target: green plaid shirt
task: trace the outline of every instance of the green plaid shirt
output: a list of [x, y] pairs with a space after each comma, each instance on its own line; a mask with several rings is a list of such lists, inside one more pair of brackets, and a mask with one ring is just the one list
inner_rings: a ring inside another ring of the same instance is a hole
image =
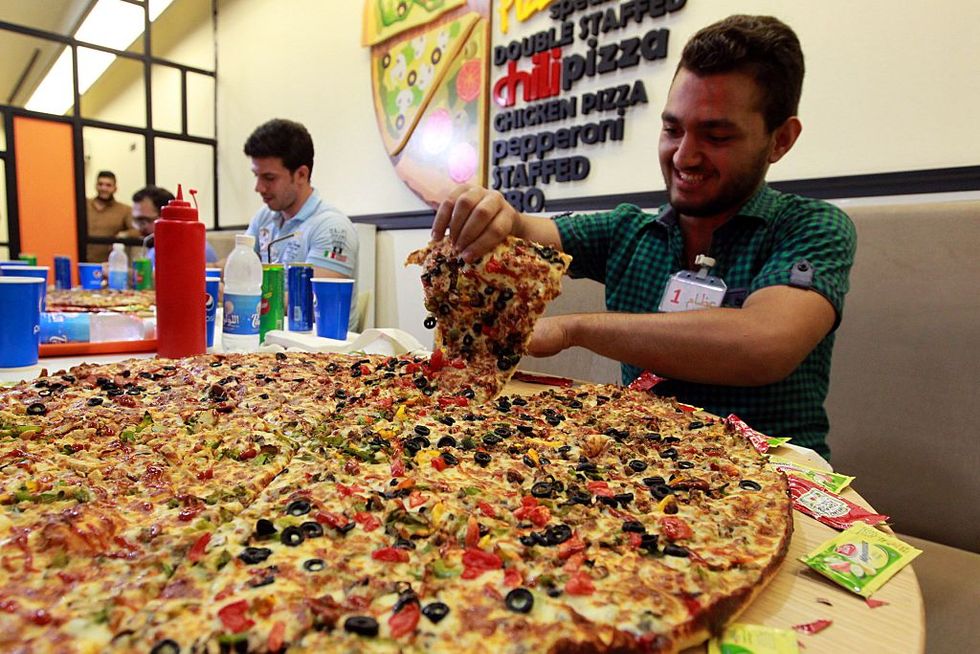
[[[835, 308], [839, 324], [856, 246], [855, 228], [843, 210], [822, 201], [779, 192], [764, 185], [733, 218], [716, 230], [709, 255], [717, 262], [711, 273], [727, 282], [726, 306], [740, 306], [745, 297], [760, 288], [789, 284], [793, 265], [805, 259], [814, 267], [811, 289], [826, 297]], [[683, 237], [675, 212], [666, 204], [653, 216], [632, 205], [623, 204], [608, 212], [556, 218], [563, 249], [574, 258], [569, 272], [572, 277], [587, 277], [605, 284], [606, 307], [611, 311], [639, 313], [657, 312], [662, 295], [671, 275], [685, 268]], [[675, 380], [663, 381], [655, 390], [724, 417], [733, 412], [754, 428], [772, 436], [791, 436], [794, 443], [812, 448], [829, 459], [829, 450], [825, 441], [830, 424], [823, 406], [828, 389], [834, 331], [827, 335], [788, 378], [767, 386], [741, 387], [701, 384]], [[642, 370], [623, 363], [622, 376], [624, 385], [634, 379]]]

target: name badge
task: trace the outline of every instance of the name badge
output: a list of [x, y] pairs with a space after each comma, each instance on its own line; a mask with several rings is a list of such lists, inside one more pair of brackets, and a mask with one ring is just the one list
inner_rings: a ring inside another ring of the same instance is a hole
[[709, 274], [709, 269], [715, 264], [715, 260], [700, 254], [696, 260], [696, 264], [702, 266], [699, 272], [681, 271], [672, 275], [662, 297], [659, 307], [660, 312], [674, 312], [696, 310], [717, 307], [721, 306], [727, 291], [727, 286], [723, 280], [718, 277]]

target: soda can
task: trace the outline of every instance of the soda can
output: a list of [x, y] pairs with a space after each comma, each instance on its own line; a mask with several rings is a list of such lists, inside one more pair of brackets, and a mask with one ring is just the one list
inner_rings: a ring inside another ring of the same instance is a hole
[[37, 266], [37, 255], [27, 253], [23, 253], [18, 256], [18, 260], [24, 262], [30, 266]]
[[283, 264], [263, 264], [263, 270], [262, 293], [260, 307], [260, 342], [264, 342], [265, 336], [269, 331], [283, 328], [285, 309], [284, 299], [285, 273]]
[[153, 289], [153, 265], [149, 258], [143, 258], [133, 260], [133, 288], [138, 290]]
[[55, 280], [55, 287], [60, 290], [68, 290], [72, 288], [71, 267], [71, 258], [67, 256], [54, 256]]
[[288, 327], [291, 332], [310, 332], [313, 328], [314, 317], [312, 283], [314, 269], [311, 264], [294, 264], [289, 266], [288, 273]]

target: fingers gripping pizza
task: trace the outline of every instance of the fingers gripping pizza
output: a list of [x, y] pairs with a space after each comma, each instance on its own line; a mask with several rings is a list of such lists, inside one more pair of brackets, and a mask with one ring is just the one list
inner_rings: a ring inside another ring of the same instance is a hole
[[411, 253], [406, 263], [421, 265], [425, 304], [430, 313], [426, 325], [436, 327], [435, 348], [446, 355], [448, 365], [440, 365], [440, 389], [467, 392], [481, 402], [495, 396], [511, 377], [527, 347], [535, 322], [543, 313], [548, 303], [560, 294], [561, 279], [572, 258], [551, 248], [510, 236], [493, 250], [472, 264], [467, 264], [455, 253], [448, 239], [431, 242], [427, 248]]

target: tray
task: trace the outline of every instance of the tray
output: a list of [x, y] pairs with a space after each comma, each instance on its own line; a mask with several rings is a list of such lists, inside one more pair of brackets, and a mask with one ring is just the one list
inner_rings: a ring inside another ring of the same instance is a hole
[[157, 351], [157, 339], [146, 339], [148, 340], [128, 341], [83, 342], [39, 344], [39, 357], [58, 357], [91, 354], [140, 353]]

